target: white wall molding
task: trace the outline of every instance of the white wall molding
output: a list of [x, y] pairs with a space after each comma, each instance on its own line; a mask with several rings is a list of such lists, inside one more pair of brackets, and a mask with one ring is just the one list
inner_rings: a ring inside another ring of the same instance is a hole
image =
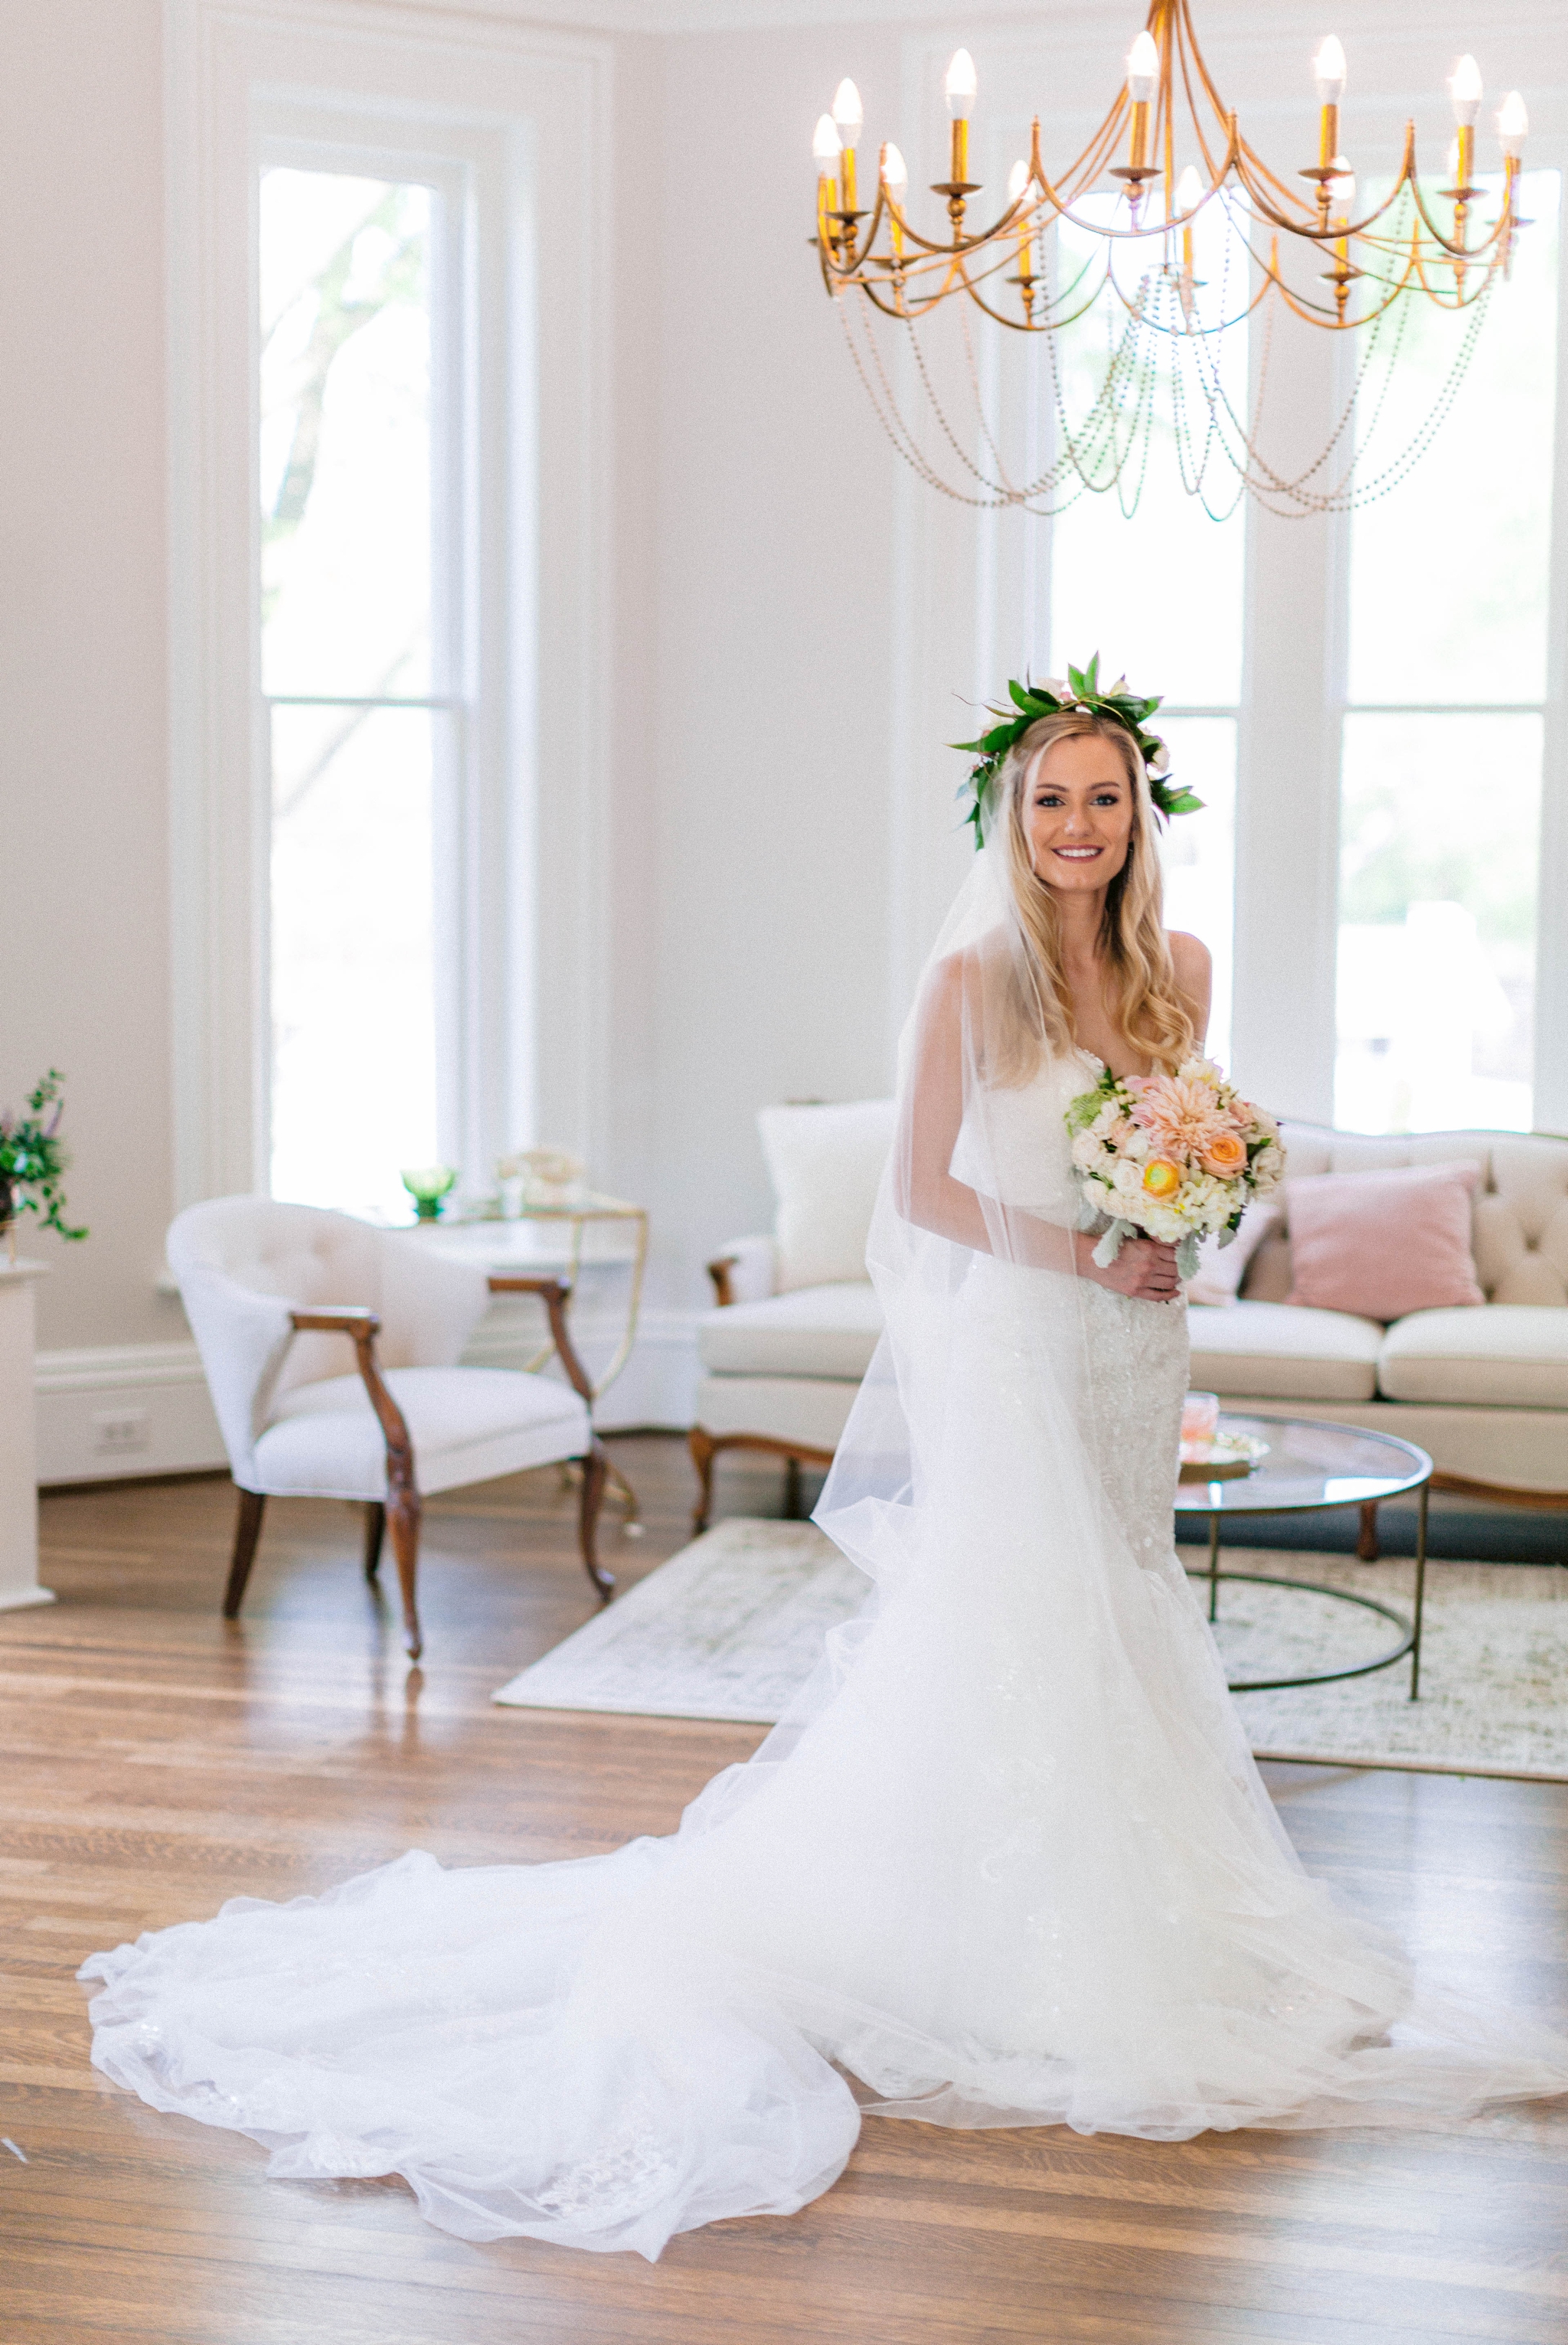
[[[1084, 5], [1084, 0], [1044, 0], [1045, 5], [1023, 9], [1015, 0], [417, 0], [423, 13], [438, 13], [454, 21], [499, 22], [665, 36], [775, 31], [892, 24], [939, 27], [950, 51], [978, 25], [1045, 27], [1054, 51], [1070, 47], [1104, 54], [1114, 66], [1124, 53], [1139, 13], [1135, 5], [1124, 18]], [[1463, 46], [1563, 30], [1568, 24], [1568, 7], [1560, 0], [1517, 5], [1481, 22], [1472, 0], [1426, 0], [1418, 25], [1378, 0], [1339, 0], [1334, 17], [1341, 34]], [[1207, 52], [1248, 40], [1287, 43], [1305, 59], [1316, 44], [1318, 29], [1290, 0], [1224, 0], [1217, 6], [1199, 0], [1196, 11], [1198, 34]], [[381, 0], [382, 13], [394, 14], [400, 0]]]
[[[494, 615], [481, 621], [481, 656], [506, 666], [491, 696], [489, 834], [469, 850], [491, 928], [464, 990], [500, 1027], [484, 1048], [465, 1037], [465, 1062], [509, 1145], [536, 1127], [594, 1158], [604, 1138], [609, 685], [611, 259], [613, 41], [546, 25], [429, 5], [356, 5], [354, 0], [167, 0], [172, 933], [177, 1203], [266, 1186], [268, 817], [257, 653], [254, 190], [261, 110], [280, 99], [439, 134], [502, 143], [516, 244], [503, 264], [514, 298], [502, 392], [517, 437], [548, 439], [548, 465], [503, 461], [504, 492], [478, 517]], [[463, 1133], [465, 1152], [501, 1144], [475, 1131]], [[533, 330], [535, 302], [552, 320], [547, 339]]]

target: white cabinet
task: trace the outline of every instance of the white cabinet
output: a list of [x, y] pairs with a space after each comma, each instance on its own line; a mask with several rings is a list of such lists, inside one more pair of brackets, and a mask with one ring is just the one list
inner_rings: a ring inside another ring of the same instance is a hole
[[22, 1260], [12, 1264], [0, 1258], [0, 1610], [55, 1600], [37, 1582], [37, 1507], [34, 1380], [36, 1281], [47, 1274], [47, 1264]]

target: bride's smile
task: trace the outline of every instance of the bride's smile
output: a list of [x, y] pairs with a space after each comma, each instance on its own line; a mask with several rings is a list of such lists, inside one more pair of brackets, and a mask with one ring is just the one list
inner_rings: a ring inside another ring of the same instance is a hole
[[1097, 736], [1074, 736], [1058, 741], [1041, 756], [1031, 794], [1027, 826], [1032, 864], [1036, 876], [1054, 889], [1098, 894], [1125, 866], [1134, 827], [1132, 796], [1123, 759], [1111, 743]]

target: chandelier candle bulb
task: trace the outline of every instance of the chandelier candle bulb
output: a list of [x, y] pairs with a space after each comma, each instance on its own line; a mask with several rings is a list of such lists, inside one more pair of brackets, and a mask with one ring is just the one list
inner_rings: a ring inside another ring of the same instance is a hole
[[1521, 158], [1529, 127], [1527, 110], [1521, 93], [1516, 90], [1509, 94], [1498, 114], [1497, 127], [1503, 154], [1507, 160], [1517, 164]]
[[1339, 112], [1347, 82], [1347, 66], [1343, 47], [1337, 36], [1330, 35], [1323, 40], [1313, 60], [1313, 74], [1321, 109], [1319, 164], [1324, 167], [1331, 165], [1339, 147]]
[[1459, 60], [1449, 84], [1455, 120], [1461, 128], [1474, 128], [1483, 92], [1481, 75], [1474, 56], [1467, 54]]
[[841, 143], [840, 178], [840, 209], [850, 214], [857, 208], [856, 149], [864, 117], [863, 107], [857, 86], [850, 78], [840, 80], [833, 103], [832, 118]]
[[1132, 124], [1129, 162], [1130, 172], [1142, 174], [1146, 165], [1150, 106], [1159, 79], [1159, 54], [1151, 34], [1146, 29], [1138, 35], [1128, 56], [1126, 66], [1126, 91], [1132, 105]]
[[889, 201], [891, 241], [895, 260], [901, 260], [903, 252], [902, 230], [898, 213], [902, 208], [908, 187], [908, 169], [900, 149], [893, 142], [887, 142], [881, 149], [881, 182]]
[[1189, 287], [1193, 281], [1195, 263], [1192, 218], [1203, 201], [1203, 185], [1196, 168], [1190, 165], [1184, 171], [1176, 189], [1175, 209], [1177, 216], [1183, 218], [1182, 239], [1182, 265], [1184, 276]]
[[944, 91], [947, 108], [952, 119], [951, 140], [951, 180], [955, 188], [969, 184], [968, 122], [977, 98], [977, 73], [968, 49], [962, 48], [955, 53], [945, 74]]
[[[1026, 310], [1031, 304], [1034, 272], [1033, 259], [1033, 217], [1031, 208], [1025, 208], [1022, 216], [1018, 231], [1018, 252], [1019, 272]], [[1027, 161], [1019, 158], [1013, 167], [1008, 180], [1008, 200], [1010, 206], [1020, 204], [1029, 193], [1031, 183], [1031, 167]]]
[[812, 152], [818, 176], [818, 218], [819, 239], [826, 249], [836, 251], [836, 239], [831, 221], [841, 147], [839, 134], [830, 116], [825, 113], [819, 117], [814, 133]]

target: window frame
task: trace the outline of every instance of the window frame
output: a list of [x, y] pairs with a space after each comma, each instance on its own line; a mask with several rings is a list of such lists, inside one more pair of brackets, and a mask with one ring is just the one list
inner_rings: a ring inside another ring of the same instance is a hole
[[[432, 5], [357, 24], [351, 38], [284, 0], [170, 0], [168, 182], [171, 895], [176, 1202], [267, 1188], [270, 1032], [267, 949], [270, 821], [260, 647], [257, 190], [266, 142], [303, 132], [310, 145], [463, 165], [498, 226], [464, 265], [463, 303], [481, 320], [466, 395], [475, 458], [463, 482], [464, 674], [451, 680], [466, 708], [457, 858], [463, 907], [443, 1115], [455, 1160], [476, 1169], [539, 1132], [592, 1155], [606, 1122], [603, 1060], [609, 706], [609, 321], [612, 43], [531, 26], [459, 21]], [[521, 460], [548, 428], [552, 464]], [[535, 318], [546, 305], [555, 329], [543, 345]]]
[[[1532, 1131], [1568, 1133], [1568, 943], [1555, 933], [1563, 924], [1561, 873], [1568, 869], [1568, 742], [1562, 737], [1568, 720], [1568, 141], [1551, 128], [1530, 140], [1525, 171], [1555, 170], [1559, 178], [1552, 501], [1548, 557], [1545, 691], [1542, 699], [1504, 702], [1355, 701], [1349, 695], [1352, 513], [1333, 517], [1328, 584], [1329, 658], [1324, 685], [1330, 800], [1324, 827], [1331, 827], [1333, 870], [1333, 988], [1329, 1043], [1328, 1104], [1319, 1120], [1333, 1123], [1338, 1051], [1338, 955], [1344, 744], [1348, 720], [1353, 716], [1539, 716], [1543, 726], [1533, 1010]], [[1352, 337], [1336, 336], [1334, 386], [1337, 413], [1349, 393], [1356, 366]], [[1392, 146], [1368, 147], [1367, 175], [1392, 171], [1399, 160]], [[1421, 479], [1418, 463], [1408, 485], [1414, 490]]]

